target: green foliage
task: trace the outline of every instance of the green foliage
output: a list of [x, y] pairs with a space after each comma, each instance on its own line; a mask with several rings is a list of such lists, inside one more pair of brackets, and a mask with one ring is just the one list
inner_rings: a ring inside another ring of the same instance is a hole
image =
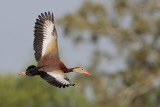
[[2, 75], [4, 76], [0, 76], [0, 106], [3, 107], [76, 107], [83, 107], [81, 106], [88, 107], [89, 105], [89, 104], [86, 99], [83, 92], [75, 87], [71, 87], [67, 89], [60, 89], [52, 86], [48, 84], [37, 76], [38, 77], [25, 77], [27, 76], [22, 77], [10, 75]]

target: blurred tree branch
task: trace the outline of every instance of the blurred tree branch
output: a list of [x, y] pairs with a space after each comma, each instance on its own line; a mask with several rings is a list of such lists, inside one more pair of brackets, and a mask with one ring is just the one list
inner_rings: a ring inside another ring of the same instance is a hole
[[[145, 107], [149, 105], [156, 106], [160, 104], [158, 101], [159, 92], [155, 91], [151, 92], [160, 88], [154, 85], [158, 80], [158, 86], [160, 86], [159, 76], [160, 66], [160, 26], [160, 1], [156, 0], [139, 0], [141, 1], [133, 0], [113, 0], [111, 4], [110, 8], [106, 8], [105, 4], [100, 4], [89, 1], [84, 2], [81, 8], [77, 10], [74, 14], [67, 14], [62, 18], [58, 20], [58, 23], [64, 27], [65, 35], [69, 37], [75, 41], [75, 38], [84, 35], [85, 32], [89, 32], [90, 39], [94, 43], [99, 42], [98, 39], [102, 37], [110, 37], [112, 41], [116, 46], [118, 50], [118, 57], [123, 57], [126, 62], [127, 68], [123, 71], [118, 71], [114, 74], [110, 74], [106, 72], [98, 72], [98, 66], [102, 59], [106, 59], [104, 51], [100, 51], [95, 46], [95, 50], [91, 56], [92, 60], [89, 68], [88, 69], [94, 73], [96, 77], [95, 77], [89, 81], [91, 87], [95, 97], [95, 101], [98, 106], [105, 106], [128, 107], [134, 107], [138, 104]], [[150, 93], [154, 93], [155, 101], [150, 101]], [[79, 75], [76, 79], [85, 84], [86, 82], [81, 79]], [[84, 39], [77, 39], [81, 42]], [[78, 34], [80, 36], [74, 36]], [[123, 54], [127, 52], [127, 54]], [[144, 100], [143, 98], [147, 98]], [[104, 47], [105, 52], [106, 51]]]

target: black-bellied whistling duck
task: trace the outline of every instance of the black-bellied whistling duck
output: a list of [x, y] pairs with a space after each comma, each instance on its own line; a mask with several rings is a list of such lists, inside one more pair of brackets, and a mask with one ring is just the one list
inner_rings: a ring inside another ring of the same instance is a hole
[[80, 67], [70, 68], [70, 69], [66, 67], [62, 61], [60, 60], [58, 51], [57, 42], [57, 33], [54, 22], [54, 18], [53, 13], [48, 12], [47, 14], [45, 11], [45, 14], [41, 13], [41, 15], [37, 16], [40, 18], [36, 19], [34, 34], [34, 47], [35, 53], [34, 53], [36, 61], [38, 62], [37, 66], [32, 65], [27, 68], [26, 71], [27, 72], [21, 72], [17, 74], [21, 75], [25, 75], [30, 76], [40, 75], [41, 78], [45, 80], [52, 85], [60, 88], [62, 87], [64, 88], [69, 86], [73, 86], [76, 84], [72, 84], [69, 79], [65, 76], [65, 73], [73, 72], [82, 73], [90, 75], [84, 68]]

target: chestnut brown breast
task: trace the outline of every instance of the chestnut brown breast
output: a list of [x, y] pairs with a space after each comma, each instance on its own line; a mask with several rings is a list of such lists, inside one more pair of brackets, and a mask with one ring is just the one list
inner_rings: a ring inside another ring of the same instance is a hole
[[38, 63], [38, 67], [44, 66], [38, 71], [50, 72], [54, 70], [62, 70], [64, 73], [71, 72], [71, 69], [68, 69], [61, 60], [57, 57], [43, 57]]

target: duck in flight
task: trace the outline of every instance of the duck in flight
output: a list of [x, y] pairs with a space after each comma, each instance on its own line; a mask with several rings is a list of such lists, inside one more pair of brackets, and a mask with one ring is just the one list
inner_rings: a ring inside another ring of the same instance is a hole
[[72, 84], [70, 80], [65, 76], [65, 73], [73, 72], [82, 73], [86, 74], [91, 75], [91, 74], [87, 72], [84, 68], [80, 67], [71, 68], [67, 68], [64, 64], [60, 59], [59, 56], [57, 42], [57, 33], [54, 22], [54, 18], [53, 13], [48, 12], [47, 14], [45, 11], [44, 15], [42, 12], [38, 17], [36, 20], [34, 34], [34, 42], [33, 44], [35, 53], [34, 53], [36, 61], [37, 61], [37, 66], [32, 65], [27, 68], [26, 71], [27, 72], [20, 72], [17, 74], [22, 75], [33, 76], [38, 75], [52, 85], [60, 88], [63, 87], [63, 88], [71, 86], [73, 86], [76, 84]]

